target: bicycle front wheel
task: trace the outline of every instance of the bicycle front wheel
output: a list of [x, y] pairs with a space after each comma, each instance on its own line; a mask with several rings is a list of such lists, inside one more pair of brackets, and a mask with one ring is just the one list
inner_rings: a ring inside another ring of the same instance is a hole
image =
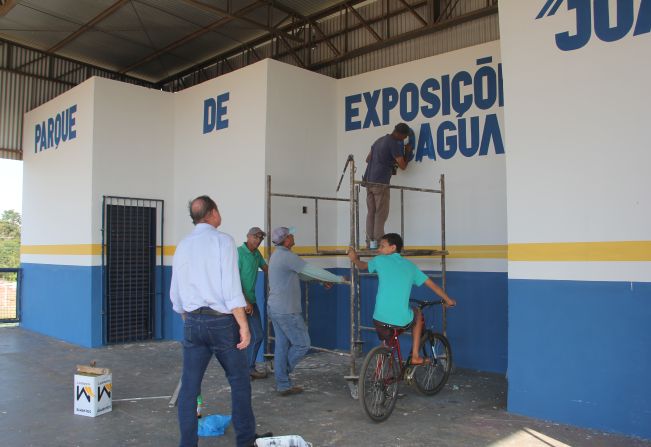
[[443, 387], [447, 381], [451, 370], [452, 360], [452, 355], [449, 342], [444, 335], [426, 330], [421, 339], [421, 348], [422, 356], [427, 360], [426, 364], [416, 366], [414, 372], [414, 379], [417, 390], [423, 394], [431, 396], [439, 392]]
[[387, 419], [394, 409], [398, 396], [399, 366], [390, 349], [385, 346], [377, 346], [368, 353], [361, 367], [359, 379], [359, 400], [366, 414], [375, 422], [381, 422]]

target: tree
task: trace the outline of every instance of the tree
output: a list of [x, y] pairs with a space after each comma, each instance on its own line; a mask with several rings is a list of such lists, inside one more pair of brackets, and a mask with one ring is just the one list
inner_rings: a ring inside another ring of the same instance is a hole
[[20, 261], [20, 246], [21, 224], [21, 215], [17, 212], [13, 210], [5, 210], [0, 219], [0, 267], [9, 268], [15, 268], [19, 267]]

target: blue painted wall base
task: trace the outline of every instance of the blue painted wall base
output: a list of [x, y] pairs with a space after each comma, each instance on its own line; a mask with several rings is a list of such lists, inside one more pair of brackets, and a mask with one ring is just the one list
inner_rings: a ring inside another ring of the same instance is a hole
[[22, 327], [37, 332], [86, 347], [102, 346], [101, 297], [101, 267], [93, 267], [22, 263], [23, 279], [21, 286]]
[[613, 432], [651, 438], [651, 314], [651, 283], [520, 280], [511, 279], [508, 283], [509, 293], [508, 410], [515, 413]]
[[[102, 322], [102, 278], [100, 266], [89, 267], [35, 264], [23, 264], [24, 273], [22, 295], [23, 327], [73, 343], [88, 347], [102, 346], [104, 338]], [[494, 372], [506, 372], [506, 273], [474, 273], [452, 272], [448, 274], [448, 292], [458, 300], [459, 305], [448, 313], [448, 335], [452, 344], [455, 364], [461, 367]], [[350, 347], [350, 323], [349, 286], [338, 285], [327, 291], [320, 284], [309, 284], [309, 307], [304, 306], [308, 313], [311, 337], [314, 346], [348, 351]], [[157, 267], [154, 338], [161, 339], [182, 340], [182, 318], [173, 311], [169, 297], [172, 270], [170, 266]], [[377, 278], [364, 278], [362, 285], [362, 323], [372, 327], [372, 316], [377, 286]], [[264, 274], [259, 272], [256, 291], [262, 316], [265, 324]], [[366, 351], [379, 342], [373, 331], [362, 331], [362, 337]], [[436, 324], [440, 331], [440, 307], [428, 312], [428, 324]], [[431, 300], [434, 296], [426, 287], [414, 289], [413, 297]], [[408, 353], [411, 341], [409, 337], [404, 337], [404, 350]], [[348, 269], [332, 269], [336, 274], [349, 275]], [[259, 362], [263, 360], [264, 346], [258, 355]], [[159, 279], [161, 274], [163, 282], [162, 291]]]

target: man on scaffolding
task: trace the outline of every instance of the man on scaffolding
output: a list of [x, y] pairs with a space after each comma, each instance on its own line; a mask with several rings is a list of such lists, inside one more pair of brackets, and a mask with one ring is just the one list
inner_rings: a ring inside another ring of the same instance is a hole
[[375, 141], [366, 159], [367, 165], [363, 178], [365, 182], [374, 183], [374, 185], [366, 185], [367, 193], [367, 205], [366, 238], [368, 248], [377, 249], [378, 240], [384, 235], [384, 226], [389, 214], [390, 190], [389, 186], [391, 177], [395, 172], [396, 166], [402, 170], [406, 169], [413, 148], [409, 144], [404, 145], [404, 141], [409, 135], [411, 131], [408, 125], [404, 123], [398, 123], [392, 133], [384, 136]]

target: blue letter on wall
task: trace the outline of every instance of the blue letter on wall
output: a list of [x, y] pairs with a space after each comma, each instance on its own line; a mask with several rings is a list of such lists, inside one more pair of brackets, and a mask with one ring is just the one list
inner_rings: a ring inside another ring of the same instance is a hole
[[215, 126], [216, 102], [213, 98], [209, 98], [204, 101], [204, 109], [203, 132], [205, 134], [211, 132]]
[[229, 100], [229, 92], [227, 92], [217, 96], [216, 124], [216, 130], [224, 129], [228, 127], [228, 119], [223, 119], [227, 112], [227, 107], [224, 103]]

